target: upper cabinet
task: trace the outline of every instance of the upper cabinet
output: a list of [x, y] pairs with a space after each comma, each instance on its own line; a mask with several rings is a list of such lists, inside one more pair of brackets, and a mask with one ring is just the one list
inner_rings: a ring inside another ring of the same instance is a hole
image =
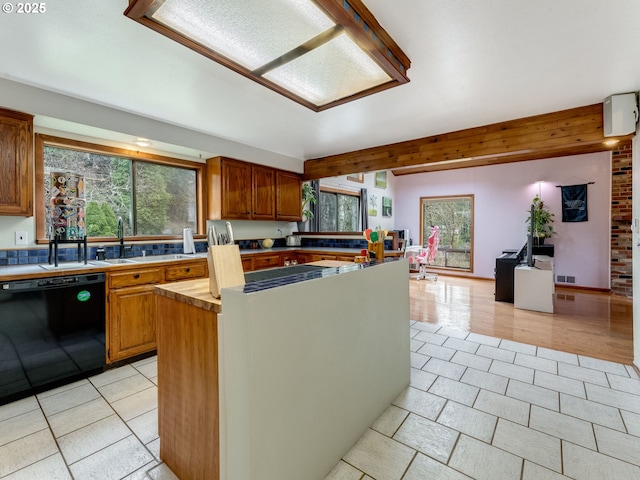
[[297, 221], [301, 220], [301, 180], [300, 175], [264, 166], [223, 157], [216, 157], [207, 160], [208, 200], [208, 220], [270, 220]]
[[33, 190], [32, 166], [33, 162], [33, 116], [0, 108], [0, 172], [0, 215], [33, 216], [33, 204], [32, 200]]
[[302, 217], [302, 201], [301, 178], [297, 173], [277, 170], [276, 173], [276, 197], [277, 201], [276, 206], [276, 219], [283, 221], [301, 221]]
[[252, 201], [252, 218], [255, 220], [274, 220], [276, 215], [275, 212], [276, 208], [275, 199], [276, 194], [275, 181], [275, 169], [257, 165], [252, 165], [251, 169], [252, 187], [251, 191]]

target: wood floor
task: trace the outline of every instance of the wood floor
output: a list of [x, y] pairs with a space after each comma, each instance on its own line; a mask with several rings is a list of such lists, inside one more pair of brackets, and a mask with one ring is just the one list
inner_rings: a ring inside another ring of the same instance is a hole
[[410, 319], [442, 325], [450, 325], [468, 331], [617, 362], [630, 365], [633, 359], [632, 316], [632, 299], [604, 293], [562, 288], [556, 288], [553, 314], [536, 312], [514, 308], [513, 304], [494, 301], [494, 281], [462, 278], [439, 275], [437, 281], [410, 279]]

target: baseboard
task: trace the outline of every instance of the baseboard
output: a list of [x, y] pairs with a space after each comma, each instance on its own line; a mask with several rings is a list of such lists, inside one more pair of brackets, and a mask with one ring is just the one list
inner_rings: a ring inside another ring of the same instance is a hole
[[[434, 269], [426, 273], [432, 273], [441, 276], [445, 276], [461, 278], [465, 278], [473, 280], [490, 281], [494, 282], [496, 278], [490, 277], [484, 277], [460, 274], [446, 270], [438, 270]], [[592, 287], [576, 285], [568, 285], [564, 283], [559, 284], [555, 284], [556, 289], [580, 290], [584, 291], [606, 293], [611, 293], [611, 289], [609, 288]], [[418, 271], [411, 270], [411, 273], [417, 273]]]
[[634, 363], [632, 363], [631, 366], [634, 370], [639, 377], [640, 375], [640, 368]]
[[589, 291], [593, 292], [610, 293], [612, 289], [608, 288], [590, 287], [585, 286], [573, 285], [568, 285], [564, 283], [560, 284], [555, 283], [556, 288], [576, 290]]

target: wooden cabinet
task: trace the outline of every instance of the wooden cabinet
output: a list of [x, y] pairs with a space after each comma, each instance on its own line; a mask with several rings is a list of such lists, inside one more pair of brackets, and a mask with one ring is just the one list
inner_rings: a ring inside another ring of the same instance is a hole
[[111, 363], [145, 353], [156, 349], [156, 325], [157, 321], [154, 291], [155, 285], [174, 281], [207, 277], [207, 260], [182, 262], [160, 266], [136, 267], [107, 273], [107, 324], [106, 328], [107, 344], [107, 362]]
[[251, 165], [241, 162], [228, 159], [221, 160], [221, 178], [222, 182], [221, 199], [221, 218], [230, 219], [251, 219], [251, 189], [252, 185], [251, 174]]
[[275, 220], [275, 170], [268, 167], [253, 165], [251, 168], [252, 187], [251, 191], [252, 199], [252, 214], [251, 218], [255, 220]]
[[301, 220], [301, 180], [300, 175], [293, 173], [224, 157], [215, 157], [207, 160], [208, 220], [270, 220], [297, 221]]
[[253, 259], [253, 269], [256, 270], [278, 267], [281, 265], [281, 258], [280, 254], [272, 254], [268, 255], [262, 255], [258, 256]]
[[309, 263], [311, 260], [310, 261], [310, 256], [306, 254], [300, 254], [300, 252], [297, 256], [298, 265], [299, 264]]
[[311, 254], [310, 257], [310, 261], [315, 262], [313, 261], [330, 260], [336, 260], [338, 256], [334, 255], [316, 254]]
[[287, 252], [281, 254], [281, 258], [280, 265], [284, 266], [288, 261], [290, 265], [293, 261], [298, 262], [299, 255], [295, 252]]
[[150, 351], [156, 348], [156, 323], [154, 285], [144, 285], [133, 287], [129, 287], [113, 290], [109, 293], [109, 335], [108, 358], [110, 362], [120, 360]]
[[33, 180], [32, 176], [33, 166], [33, 116], [0, 108], [0, 173], [0, 215], [33, 216]]
[[302, 221], [302, 201], [301, 178], [297, 173], [282, 171], [276, 171], [276, 219], [283, 221]]
[[165, 278], [167, 282], [199, 278], [207, 277], [208, 273], [207, 263], [198, 263], [195, 264], [172, 266], [167, 267], [165, 273]]
[[254, 265], [253, 260], [255, 260], [251, 257], [245, 256], [241, 258], [243, 270], [245, 272], [253, 271], [254, 269]]
[[147, 268], [108, 274], [107, 317], [107, 361], [111, 362], [120, 360], [150, 351], [156, 348], [156, 319], [154, 289], [155, 284], [163, 281], [163, 268]]

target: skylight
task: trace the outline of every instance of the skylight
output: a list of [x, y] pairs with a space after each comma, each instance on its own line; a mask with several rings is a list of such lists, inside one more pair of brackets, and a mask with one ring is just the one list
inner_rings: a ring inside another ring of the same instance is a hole
[[411, 64], [407, 57], [359, 0], [131, 0], [125, 15], [273, 90], [315, 111], [319, 111], [408, 82], [406, 72]]

